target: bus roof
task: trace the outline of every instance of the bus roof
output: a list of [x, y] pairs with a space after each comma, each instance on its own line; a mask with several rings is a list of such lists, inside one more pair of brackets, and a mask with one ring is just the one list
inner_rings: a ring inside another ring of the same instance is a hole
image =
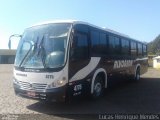
[[73, 23], [77, 21], [78, 20], [54, 20], [50, 21], [46, 21], [35, 24], [30, 27], [32, 27], [45, 24], [58, 23]]
[[105, 27], [106, 28], [102, 27], [99, 27], [95, 25], [91, 24], [87, 22], [80, 21], [76, 20], [53, 20], [51, 21], [47, 21], [38, 23], [31, 26], [29, 27], [34, 27], [35, 26], [47, 24], [56, 23], [67, 23], [76, 24], [80, 24], [89, 25], [89, 26], [97, 28], [105, 31], [113, 34], [118, 35], [122, 37], [134, 40], [138, 42], [140, 42], [146, 44], [146, 42], [142, 42], [138, 40], [134, 39], [129, 36], [122, 33], [120, 33], [116, 31], [109, 29]]

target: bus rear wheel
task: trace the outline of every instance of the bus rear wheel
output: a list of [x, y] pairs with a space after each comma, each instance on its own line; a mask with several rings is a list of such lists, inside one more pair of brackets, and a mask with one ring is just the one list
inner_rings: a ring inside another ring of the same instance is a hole
[[140, 79], [140, 68], [138, 67], [136, 71], [135, 77], [135, 81], [141, 80]]

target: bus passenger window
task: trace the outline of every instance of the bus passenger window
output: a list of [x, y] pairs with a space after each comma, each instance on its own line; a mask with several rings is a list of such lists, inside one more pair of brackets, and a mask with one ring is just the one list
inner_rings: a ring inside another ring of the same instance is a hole
[[147, 49], [146, 45], [143, 45], [143, 56], [147, 56]]
[[97, 55], [95, 56], [99, 55], [97, 56], [102, 55], [106, 55], [107, 53], [107, 43], [106, 34], [104, 33], [100, 33], [96, 31], [91, 31], [91, 40], [92, 54]]
[[120, 39], [117, 37], [113, 36], [109, 36], [109, 54], [114, 55], [119, 55], [120, 53]]
[[71, 57], [73, 57], [75, 59], [83, 59], [88, 58], [88, 42], [87, 35], [85, 34], [80, 33], [76, 33], [73, 38], [73, 47], [71, 51], [71, 55], [72, 53]]
[[130, 51], [131, 49], [130, 53], [131, 51], [131, 56], [137, 56], [137, 49], [136, 42], [132, 41], [131, 44], [131, 48]]
[[122, 55], [129, 55], [129, 40], [123, 39], [121, 39], [121, 48], [122, 46], [121, 51]]
[[142, 44], [138, 43], [138, 56], [142, 56]]

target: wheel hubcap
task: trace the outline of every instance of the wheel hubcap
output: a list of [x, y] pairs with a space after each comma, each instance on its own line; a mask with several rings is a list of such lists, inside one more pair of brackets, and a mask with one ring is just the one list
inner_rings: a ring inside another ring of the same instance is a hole
[[136, 75], [136, 80], [139, 80], [140, 78], [140, 74], [139, 70], [137, 70]]
[[137, 75], [137, 80], [141, 79], [140, 78], [140, 75], [138, 73]]
[[101, 93], [102, 87], [100, 83], [97, 83], [94, 88], [94, 89], [96, 96], [99, 96]]

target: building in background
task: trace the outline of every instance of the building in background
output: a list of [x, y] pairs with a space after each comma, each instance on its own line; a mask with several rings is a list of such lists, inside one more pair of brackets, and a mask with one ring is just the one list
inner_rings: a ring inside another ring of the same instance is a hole
[[0, 49], [0, 64], [14, 64], [15, 57], [16, 51], [17, 50], [9, 49]]
[[153, 67], [153, 58], [157, 56], [155, 55], [148, 55], [148, 63], [149, 67]]
[[160, 56], [156, 56], [158, 57], [154, 57], [153, 60], [153, 68], [157, 68], [160, 69]]

